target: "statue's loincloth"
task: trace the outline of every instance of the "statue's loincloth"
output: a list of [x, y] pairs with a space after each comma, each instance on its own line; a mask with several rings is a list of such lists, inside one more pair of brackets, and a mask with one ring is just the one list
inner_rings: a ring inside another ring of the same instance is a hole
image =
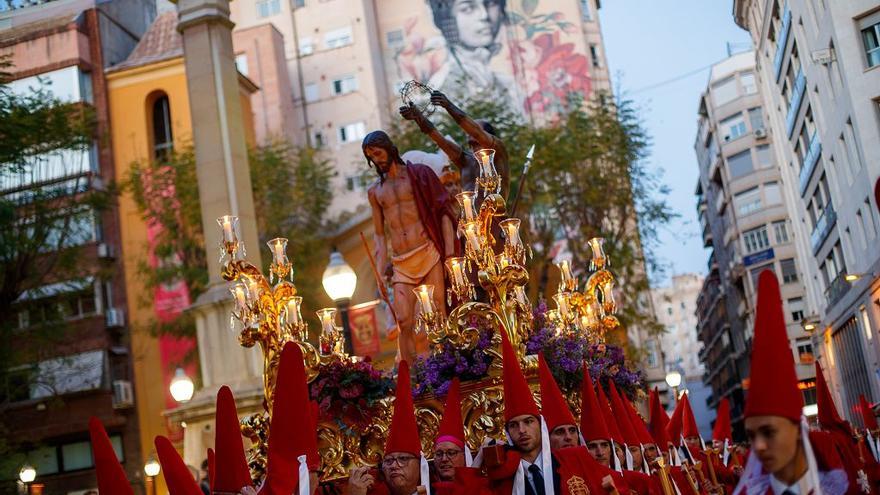
[[418, 285], [440, 261], [441, 257], [433, 242], [427, 240], [424, 244], [405, 253], [391, 257], [393, 270], [392, 283], [403, 283], [413, 285]]

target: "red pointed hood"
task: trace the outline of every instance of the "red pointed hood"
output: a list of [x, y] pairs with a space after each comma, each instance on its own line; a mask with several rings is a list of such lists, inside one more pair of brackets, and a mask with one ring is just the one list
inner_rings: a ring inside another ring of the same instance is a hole
[[444, 441], [450, 441], [458, 445], [459, 447], [464, 448], [466, 439], [461, 411], [460, 382], [456, 376], [451, 382], [444, 406], [443, 415], [438, 428], [438, 436], [435, 444]]
[[605, 422], [604, 415], [601, 410], [589, 372], [589, 367], [585, 362], [584, 367], [584, 378], [582, 382], [581, 393], [581, 407], [580, 430], [586, 442], [598, 440], [611, 440], [611, 435]]
[[623, 436], [625, 444], [629, 446], [638, 446], [640, 442], [633, 426], [630, 422], [629, 414], [623, 403], [623, 401], [613, 381], [609, 381], [610, 384], [609, 389], [610, 403], [614, 416]]
[[202, 495], [202, 491], [197, 484], [192, 474], [177, 451], [168, 439], [163, 436], [157, 436], [154, 441], [161, 468], [161, 472], [164, 477], [170, 494], [177, 495]]
[[684, 438], [697, 437], [702, 437], [697, 426], [693, 412], [690, 404], [688, 395], [685, 395], [682, 399], [683, 403], [682, 422], [682, 434]]
[[722, 398], [718, 405], [716, 419], [713, 431], [712, 438], [717, 441], [732, 440], [732, 430], [730, 416], [730, 406], [727, 398]]
[[542, 403], [541, 413], [546, 421], [548, 431], [552, 432], [556, 427], [564, 425], [577, 425], [569, 407], [543, 357], [543, 353], [539, 353], [539, 378]]
[[660, 449], [665, 451], [668, 447], [669, 439], [667, 432], [667, 426], [669, 422], [668, 416], [660, 401], [656, 387], [650, 394], [650, 431], [655, 442]]
[[879, 429], [878, 423], [871, 404], [866, 399], [864, 395], [860, 395], [860, 403], [859, 407], [865, 428], [872, 431]]
[[503, 376], [504, 404], [504, 413], [505, 423], [518, 416], [525, 415], [540, 416], [539, 410], [523, 373], [519, 362], [505, 331], [500, 331], [502, 338]]
[[414, 405], [412, 395], [409, 367], [407, 361], [400, 361], [399, 365], [396, 392], [392, 420], [384, 451], [385, 455], [396, 452], [402, 452], [411, 454], [417, 457], [421, 456], [420, 438], [416, 421]]
[[609, 401], [600, 383], [597, 387], [597, 397], [599, 404], [599, 408], [602, 413], [612, 439], [614, 442], [622, 445], [626, 443], [626, 441], [610, 407]]
[[676, 446], [681, 446], [681, 439], [683, 427], [682, 417], [683, 413], [683, 400], [687, 395], [687, 393], [683, 393], [681, 398], [678, 399], [676, 406], [670, 419], [666, 427], [666, 434], [669, 440]]
[[798, 423], [802, 415], [803, 401], [802, 393], [798, 388], [798, 382], [782, 309], [782, 303], [778, 281], [772, 270], [763, 270], [758, 278], [757, 301], [754, 337], [752, 345], [750, 381], [744, 413], [744, 417], [765, 416], [778, 416], [787, 418]]
[[116, 455], [111, 442], [100, 420], [92, 416], [89, 421], [89, 428], [93, 452], [93, 456], [99, 491], [103, 493], [110, 493], [122, 495], [128, 494], [133, 495], [133, 489]]
[[243, 445], [238, 415], [233, 395], [229, 387], [224, 385], [219, 389], [216, 400], [215, 453], [214, 490], [228, 492], [238, 492], [243, 487], [252, 485]]
[[269, 443], [267, 457], [267, 475], [259, 493], [263, 495], [288, 495], [294, 491], [298, 485], [299, 456], [306, 455], [309, 470], [316, 470], [320, 463], [317, 447], [317, 434], [312, 417], [302, 351], [298, 344], [289, 341], [282, 350], [278, 366], [269, 435]]
[[840, 417], [824, 376], [821, 366], [818, 361], [814, 363], [815, 365], [818, 417], [818, 420], [821, 428], [830, 431], [837, 429], [847, 434], [851, 434], [848, 424]]
[[624, 399], [625, 405], [628, 411], [631, 424], [634, 428], [639, 441], [643, 445], [648, 445], [655, 444], [655, 441], [651, 435], [645, 422], [638, 412], [633, 404], [628, 399]]

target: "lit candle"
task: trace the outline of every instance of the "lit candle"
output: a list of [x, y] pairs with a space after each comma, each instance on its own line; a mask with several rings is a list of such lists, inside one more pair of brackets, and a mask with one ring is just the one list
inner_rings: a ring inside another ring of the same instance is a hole
[[569, 308], [568, 293], [560, 292], [553, 296], [554, 299], [557, 305], [559, 315], [564, 319], [567, 319], [569, 315]]
[[481, 176], [486, 177], [491, 177], [496, 175], [493, 162], [495, 151], [494, 149], [482, 149], [475, 152], [475, 155], [478, 159], [481, 165]]
[[229, 289], [234, 297], [237, 306], [239, 310], [241, 310], [247, 307], [247, 290], [246, 286], [242, 283], [236, 283]]
[[421, 307], [421, 311], [426, 314], [430, 314], [433, 313], [433, 305], [432, 301], [433, 289], [433, 285], [419, 285], [415, 290], [420, 302]]
[[571, 260], [567, 259], [560, 261], [557, 265], [561, 274], [561, 280], [562, 284], [565, 284], [572, 279], [571, 264]]
[[522, 286], [516, 286], [514, 289], [515, 298], [519, 303], [524, 305], [528, 304], [528, 302], [524, 287]]
[[284, 265], [286, 261], [286, 248], [289, 241], [285, 238], [276, 238], [267, 242], [273, 255], [273, 260], [276, 265]]
[[474, 222], [469, 222], [465, 224], [465, 235], [472, 248], [476, 251], [480, 251], [481, 245], [478, 233], [477, 232], [477, 224]]
[[454, 285], [463, 285], [465, 282], [464, 275], [462, 267], [462, 258], [456, 257], [447, 258], [447, 264], [448, 270], [453, 281]]
[[602, 285], [603, 300], [606, 306], [606, 308], [609, 304], [612, 308], [615, 303], [614, 299], [613, 288], [613, 281], [609, 281]]
[[322, 332], [326, 335], [330, 335], [336, 331], [335, 320], [335, 315], [337, 310], [332, 308], [325, 308], [316, 312], [321, 322], [322, 328]]
[[229, 243], [233, 243], [237, 241], [236, 236], [236, 229], [238, 221], [238, 217], [230, 215], [224, 215], [217, 220], [222, 227], [223, 241]]
[[298, 296], [294, 296], [287, 304], [287, 322], [294, 325], [298, 324], [302, 321], [301, 314], [301, 307], [302, 297]]
[[260, 285], [258, 281], [254, 279], [249, 279], [247, 282], [248, 300], [254, 301], [258, 299], [260, 291]]
[[460, 205], [466, 221], [473, 221], [476, 215], [475, 208], [475, 193], [466, 191], [458, 194], [456, 196], [459, 201]]
[[605, 262], [605, 255], [603, 246], [604, 244], [604, 238], [596, 237], [589, 240], [588, 242], [592, 250], [593, 257], [592, 262], [596, 267], [600, 267], [604, 266]]
[[510, 218], [498, 223], [503, 230], [508, 244], [512, 247], [517, 247], [521, 245], [521, 241], [519, 235], [520, 219], [516, 218]]

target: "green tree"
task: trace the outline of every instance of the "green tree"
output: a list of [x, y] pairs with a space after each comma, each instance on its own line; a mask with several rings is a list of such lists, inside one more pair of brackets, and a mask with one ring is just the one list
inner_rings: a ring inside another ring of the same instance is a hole
[[[330, 182], [332, 171], [327, 161], [315, 149], [295, 147], [283, 139], [273, 139], [269, 143], [249, 149], [249, 162], [260, 246], [248, 246], [248, 249], [262, 249], [263, 271], [267, 276], [271, 256], [265, 242], [276, 237], [289, 238], [288, 255], [293, 265], [295, 282], [303, 301], [304, 316], [319, 308], [320, 288], [320, 273], [327, 255], [321, 235], [324, 230], [323, 216], [331, 199]], [[152, 291], [159, 285], [184, 280], [194, 300], [207, 289], [207, 263], [218, 261], [205, 252], [194, 151], [191, 145], [186, 145], [168, 155], [164, 160], [134, 163], [123, 183], [123, 189], [131, 193], [142, 218], [149, 223], [154, 222], [159, 226], [154, 243], [155, 256], [163, 261], [157, 269], [151, 266], [146, 255], [139, 262], [139, 273], [146, 285], [144, 304], [152, 304]], [[153, 321], [150, 325], [153, 333], [192, 337], [196, 326], [186, 311], [172, 322]]]
[[[509, 109], [480, 95], [475, 95], [466, 102], [457, 102], [472, 117], [486, 119], [495, 126], [511, 157], [511, 184], [508, 208], [515, 202], [527, 150], [534, 143], [536, 151], [515, 215], [522, 219], [524, 234], [533, 247], [534, 256], [529, 264], [532, 297], [545, 294], [548, 275], [553, 270], [550, 250], [556, 240], [565, 239], [573, 258], [573, 265], [583, 277], [592, 255], [587, 240], [593, 237], [602, 237], [620, 288], [620, 319], [623, 325], [637, 325], [652, 332], [661, 330], [644, 298], [648, 289], [648, 271], [661, 272], [664, 264], [656, 258], [657, 234], [675, 215], [666, 201], [667, 189], [660, 181], [659, 171], [649, 169], [644, 162], [649, 153], [650, 141], [631, 102], [612, 98], [605, 94], [597, 94], [591, 102], [571, 101], [567, 112], [539, 125], [524, 122]], [[436, 146], [411, 123], [392, 119], [395, 123], [391, 135], [402, 152], [412, 149], [436, 150]], [[448, 135], [462, 145], [466, 142], [463, 131], [440, 109], [430, 117], [442, 134]], [[621, 331], [617, 337], [626, 338]]]

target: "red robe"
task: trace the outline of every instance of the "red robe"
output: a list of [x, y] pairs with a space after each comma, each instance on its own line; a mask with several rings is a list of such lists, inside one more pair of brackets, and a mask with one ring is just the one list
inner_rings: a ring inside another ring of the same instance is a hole
[[[453, 200], [433, 170], [428, 165], [408, 163], [406, 168], [412, 189], [418, 213], [426, 232], [440, 255], [444, 259], [445, 247], [442, 228], [442, 220], [444, 216], [450, 220], [453, 230], [457, 220]], [[459, 243], [453, 242], [457, 255], [459, 255]]]

